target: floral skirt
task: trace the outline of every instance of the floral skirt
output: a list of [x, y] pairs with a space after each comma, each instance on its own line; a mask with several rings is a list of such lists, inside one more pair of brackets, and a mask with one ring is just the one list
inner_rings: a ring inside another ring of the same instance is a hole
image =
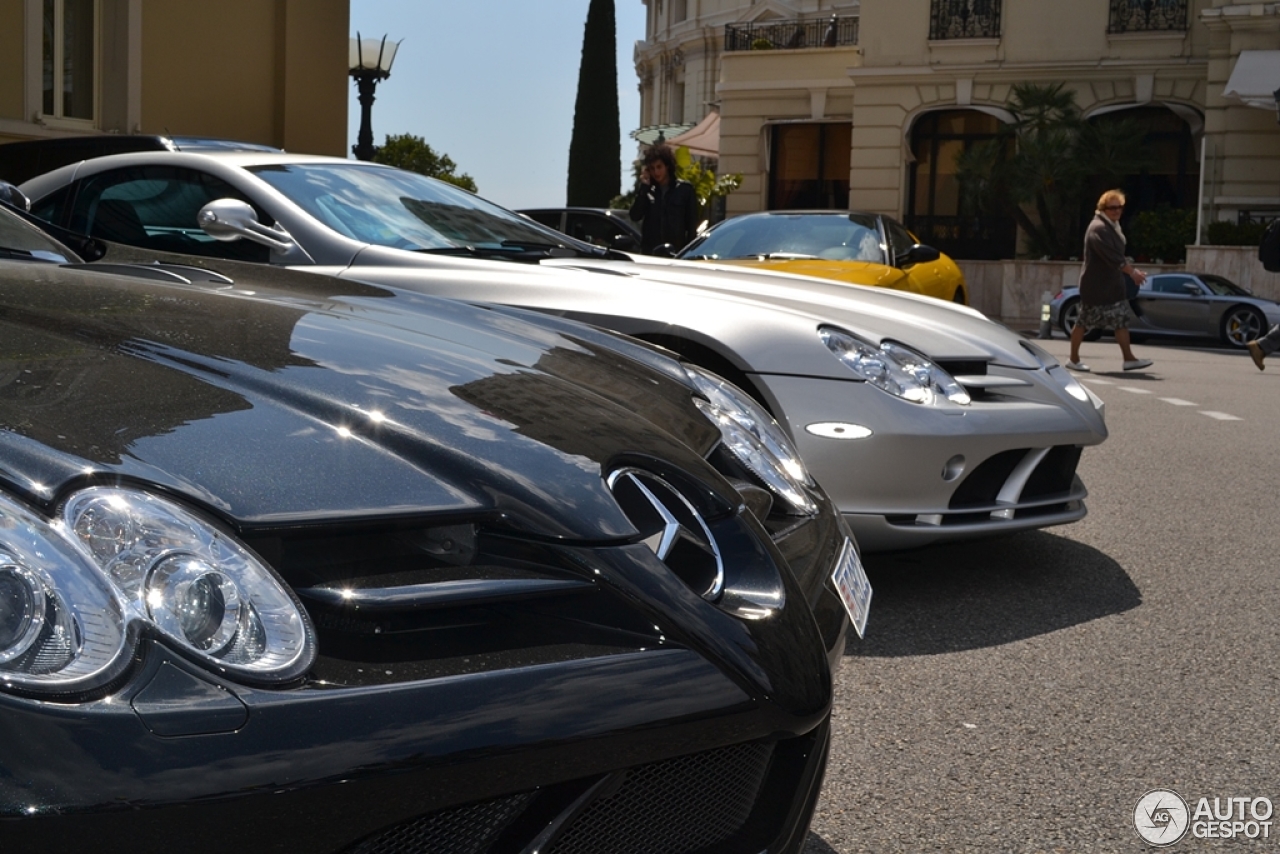
[[1111, 330], [1128, 328], [1136, 317], [1127, 300], [1110, 304], [1097, 306], [1091, 305], [1082, 305], [1080, 311], [1077, 323], [1086, 330]]

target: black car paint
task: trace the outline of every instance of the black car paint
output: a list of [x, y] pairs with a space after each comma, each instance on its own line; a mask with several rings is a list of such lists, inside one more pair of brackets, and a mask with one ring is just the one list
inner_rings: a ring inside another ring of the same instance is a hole
[[[537, 793], [502, 838], [509, 842], [574, 809], [598, 787], [621, 785], [620, 769], [752, 743], [775, 745], [756, 811], [738, 834], [746, 850], [799, 850], [825, 762], [832, 661], [842, 654], [846, 621], [826, 583], [841, 539], [834, 512], [819, 494], [821, 514], [779, 531], [743, 513], [734, 488], [703, 459], [718, 437], [691, 405], [674, 361], [638, 345], [604, 346], [604, 332], [535, 325], [517, 315], [309, 275], [220, 263], [233, 277], [175, 280], [175, 268], [0, 263], [0, 486], [47, 512], [70, 490], [93, 483], [130, 483], [175, 496], [240, 536], [296, 589], [403, 567], [400, 543], [439, 525], [471, 525], [495, 580], [514, 573], [572, 583], [540, 596], [521, 594], [402, 614], [355, 616], [307, 599], [320, 638], [320, 658], [307, 682], [277, 691], [227, 681], [150, 638], [124, 681], [99, 695], [48, 702], [0, 694], [0, 836], [7, 851], [91, 845], [103, 851], [226, 851], [229, 827], [243, 850], [339, 851], [374, 835], [511, 793]], [[643, 544], [603, 485], [602, 473], [626, 463], [646, 465], [687, 484], [736, 562], [772, 565], [791, 605], [757, 622], [733, 617], [681, 586]], [[387, 405], [391, 424], [362, 417], [375, 405]], [[429, 572], [457, 572], [445, 562]]]

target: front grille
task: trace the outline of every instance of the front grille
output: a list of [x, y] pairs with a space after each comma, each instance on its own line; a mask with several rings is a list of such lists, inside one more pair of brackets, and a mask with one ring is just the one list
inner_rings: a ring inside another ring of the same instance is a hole
[[[775, 752], [775, 742], [735, 745], [640, 766], [610, 775], [431, 813], [378, 832], [343, 850], [341, 854], [484, 854], [524, 850], [545, 830], [568, 818], [567, 824], [544, 850], [549, 854], [697, 854], [743, 833], [760, 800]], [[784, 761], [771, 785], [787, 792], [794, 790], [793, 770]], [[583, 807], [572, 794], [598, 786], [603, 793]], [[779, 804], [764, 804], [772, 810]]]
[[728, 839], [743, 827], [751, 813], [767, 771], [773, 745], [755, 743], [730, 747], [631, 769], [616, 794], [598, 800], [548, 849], [553, 854], [646, 854], [695, 852]]
[[1028, 449], [1015, 449], [999, 453], [985, 460], [972, 471], [955, 490], [948, 505], [950, 510], [963, 510], [969, 507], [990, 505], [995, 502], [996, 498], [1004, 484], [1017, 465], [1027, 453]]
[[533, 793], [522, 793], [513, 796], [435, 813], [402, 824], [368, 838], [347, 849], [345, 854], [425, 854], [432, 852], [455, 854], [484, 854], [503, 831], [526, 807], [533, 798]]

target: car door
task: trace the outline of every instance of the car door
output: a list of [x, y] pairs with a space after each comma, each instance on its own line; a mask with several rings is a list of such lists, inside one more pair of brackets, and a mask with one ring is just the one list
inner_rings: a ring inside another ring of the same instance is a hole
[[1151, 278], [1144, 288], [1140, 290], [1136, 301], [1138, 310], [1147, 325], [1162, 330], [1184, 334], [1211, 335], [1216, 333], [1210, 326], [1210, 305], [1207, 293], [1199, 281], [1192, 276], [1180, 274], [1159, 274]]
[[222, 179], [196, 169], [159, 165], [142, 165], [119, 168], [92, 174], [49, 196], [32, 209], [37, 215], [75, 231], [113, 242], [145, 249], [261, 263], [270, 262], [270, 249], [246, 239], [228, 242], [214, 240], [198, 226], [198, 211], [211, 200], [233, 197], [251, 204], [263, 224], [270, 226], [274, 222], [263, 210]]

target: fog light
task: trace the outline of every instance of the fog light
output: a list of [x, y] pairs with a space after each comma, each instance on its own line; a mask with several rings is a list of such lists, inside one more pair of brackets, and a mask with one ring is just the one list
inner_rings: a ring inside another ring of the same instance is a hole
[[946, 462], [942, 471], [942, 477], [944, 481], [949, 482], [956, 480], [962, 475], [965, 469], [965, 459], [963, 455], [955, 455]]

